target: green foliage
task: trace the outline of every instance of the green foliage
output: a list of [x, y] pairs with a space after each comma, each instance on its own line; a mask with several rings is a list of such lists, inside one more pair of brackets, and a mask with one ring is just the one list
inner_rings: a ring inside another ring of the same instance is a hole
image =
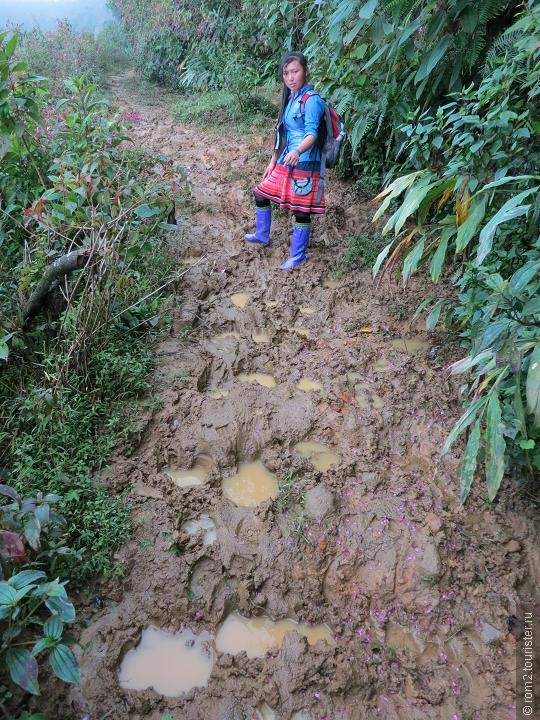
[[45, 571], [27, 569], [14, 574], [6, 581], [0, 581], [0, 627], [2, 631], [0, 650], [0, 661], [7, 669], [12, 681], [30, 694], [39, 695], [38, 673], [39, 669], [38, 660], [43, 661], [46, 657], [55, 675], [65, 682], [76, 683], [80, 682], [78, 664], [72, 650], [66, 643], [65, 625], [73, 623], [75, 619], [75, 610], [66, 593], [65, 584], [57, 580], [48, 581]]
[[[443, 449], [445, 453], [460, 434], [472, 426], [461, 466], [461, 499], [467, 499], [478, 463], [483, 462], [489, 502], [496, 498], [506, 467], [519, 482], [536, 477], [540, 468], [538, 395], [540, 388], [536, 359], [540, 336], [540, 234], [540, 176], [536, 173], [540, 163], [538, 96], [540, 92], [540, 7], [529, 5], [498, 45], [485, 64], [486, 74], [433, 111], [415, 112], [401, 129], [406, 138], [400, 151], [406, 157], [401, 167], [409, 171], [392, 181], [377, 199], [383, 201], [374, 219], [391, 212], [381, 233], [395, 236], [378, 255], [373, 274], [393, 271], [401, 261], [400, 275], [404, 282], [422, 266], [428, 267], [433, 281], [438, 283], [445, 263], [455, 264], [454, 282], [459, 290], [458, 305], [446, 313], [447, 322], [458, 329], [468, 356], [452, 366], [453, 372], [468, 374], [462, 391], [468, 407], [450, 434]], [[429, 330], [436, 327], [444, 302], [431, 306], [427, 321]]]
[[377, 257], [383, 246], [384, 240], [379, 233], [363, 232], [349, 238], [347, 242], [346, 253], [339, 263], [340, 268], [344, 273], [347, 269], [355, 267], [363, 269], [372, 267], [375, 262]]
[[45, 32], [37, 28], [27, 31], [21, 32], [17, 46], [17, 59], [25, 63], [33, 72], [47, 77], [52, 94], [58, 97], [64, 91], [63, 84], [67, 72], [72, 76], [86, 76], [89, 81], [102, 86], [108, 74], [127, 66], [130, 60], [130, 51], [127, 39], [120, 25], [112, 23], [107, 24], [96, 34], [85, 32], [75, 32], [68, 21], [59, 21], [55, 32]]
[[277, 107], [269, 100], [270, 91], [261, 89], [260, 96], [245, 98], [250, 105], [249, 115], [241, 111], [237, 98], [231, 92], [224, 90], [217, 90], [202, 94], [196, 94], [186, 93], [175, 103], [174, 110], [175, 119], [179, 122], [194, 122], [219, 134], [223, 132], [224, 127], [236, 131], [249, 131], [255, 128], [265, 128], [268, 123], [268, 118], [277, 114]]
[[[111, 562], [111, 550], [128, 537], [129, 511], [124, 497], [113, 497], [91, 477], [94, 470], [103, 467], [117, 439], [130, 433], [126, 418], [131, 402], [147, 390], [154, 357], [148, 342], [163, 330], [166, 289], [177, 281], [163, 236], [171, 227], [163, 222], [174, 204], [181, 204], [189, 191], [182, 170], [167, 159], [129, 150], [124, 145], [129, 136], [129, 124], [111, 113], [107, 103], [84, 76], [64, 81], [65, 97], [52, 101], [48, 84], [29, 74], [24, 62], [14, 59], [17, 37], [9, 41], [5, 35], [0, 38], [0, 135], [2, 142], [0, 229], [0, 352], [3, 359], [0, 410], [4, 420], [0, 438], [0, 472], [25, 500], [39, 491], [62, 496], [57, 508], [66, 520], [57, 548], [49, 546], [40, 561], [77, 585], [83, 585], [92, 574], [110, 575], [120, 570]], [[52, 267], [73, 252], [82, 260], [59, 283], [46, 280]], [[36, 510], [17, 518], [37, 542]], [[65, 654], [62, 650], [52, 656], [57, 670], [67, 675]], [[68, 546], [75, 555], [59, 551]]]

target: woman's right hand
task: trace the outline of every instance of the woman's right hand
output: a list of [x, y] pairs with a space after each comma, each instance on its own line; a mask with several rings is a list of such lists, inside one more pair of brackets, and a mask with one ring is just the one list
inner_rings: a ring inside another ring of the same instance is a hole
[[272, 160], [269, 164], [265, 170], [263, 174], [263, 180], [267, 178], [268, 176], [273, 170], [275, 167], [276, 163], [277, 162]]

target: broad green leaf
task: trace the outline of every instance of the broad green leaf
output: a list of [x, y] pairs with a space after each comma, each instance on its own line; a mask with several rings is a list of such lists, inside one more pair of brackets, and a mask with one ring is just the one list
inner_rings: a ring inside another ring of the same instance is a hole
[[528, 301], [524, 306], [522, 311], [525, 316], [531, 315], [535, 315], [540, 314], [540, 297], [535, 297]]
[[14, 52], [18, 42], [18, 36], [15, 32], [3, 49], [5, 57], [11, 58]]
[[39, 695], [38, 672], [38, 664], [36, 660], [28, 650], [21, 648], [11, 648], [6, 651], [5, 659], [12, 681], [28, 692], [34, 695]]
[[61, 644], [52, 649], [49, 658], [50, 663], [53, 670], [57, 677], [66, 682], [76, 684], [80, 684], [80, 676], [78, 664], [72, 650], [65, 645]]
[[415, 83], [418, 84], [427, 78], [446, 53], [452, 41], [452, 37], [450, 34], [446, 34], [441, 38], [437, 44], [429, 54], [425, 56], [415, 76]]
[[9, 356], [10, 352], [8, 344], [2, 340], [0, 340], [0, 360], [7, 360]]
[[0, 495], [6, 496], [18, 502], [20, 498], [19, 494], [11, 487], [7, 485], [0, 484]]
[[51, 648], [55, 646], [56, 642], [53, 638], [48, 637], [44, 637], [37, 640], [32, 649], [32, 655], [35, 657], [44, 650]]
[[15, 604], [19, 603], [22, 598], [23, 598], [33, 590], [34, 586], [35, 585], [26, 585], [26, 586], [16, 591]]
[[395, 180], [378, 195], [374, 198], [374, 202], [378, 202], [384, 198], [384, 201], [375, 214], [373, 218], [373, 222], [383, 215], [392, 200], [397, 197], [413, 183], [418, 176], [423, 174], [426, 171], [417, 171], [404, 176], [400, 177]]
[[57, 616], [63, 623], [71, 623], [75, 621], [75, 610], [72, 604], [67, 599], [60, 597], [49, 597], [45, 600], [45, 604], [54, 616]]
[[157, 208], [151, 208], [148, 204], [144, 204], [134, 209], [134, 214], [141, 218], [149, 218], [154, 216], [162, 212]]
[[538, 272], [540, 268], [540, 262], [535, 262], [533, 261], [526, 264], [514, 273], [509, 283], [509, 286], [515, 294], [519, 294], [530, 281]]
[[395, 241], [392, 241], [380, 252], [376, 259], [372, 272], [374, 278], [376, 276], [383, 262], [387, 256], [391, 248]]
[[432, 295], [431, 294], [421, 302], [417, 307], [415, 311], [412, 319], [414, 320], [418, 318], [420, 315], [433, 300], [434, 299]]
[[537, 186], [526, 190], [510, 198], [490, 220], [482, 230], [480, 234], [476, 263], [479, 266], [491, 250], [493, 238], [497, 228], [502, 223], [525, 214], [529, 211], [531, 205], [520, 205], [521, 202], [533, 193], [538, 191]]
[[386, 234], [394, 226], [395, 235], [398, 235], [403, 226], [409, 217], [417, 211], [421, 203], [431, 190], [441, 183], [437, 182], [428, 184], [429, 176], [425, 176], [413, 187], [408, 192], [402, 204], [398, 210], [387, 223], [383, 229], [382, 234]]
[[379, 0], [368, 0], [360, 9], [358, 14], [359, 18], [367, 20], [371, 19], [377, 7]]
[[516, 374], [513, 407], [516, 418], [519, 422], [522, 435], [527, 439], [527, 427], [523, 402], [521, 388], [521, 368]]
[[16, 601], [17, 594], [15, 589], [8, 584], [8, 582], [2, 581], [0, 584], [0, 605], [5, 605], [12, 606]]
[[478, 192], [478, 194], [510, 182], [517, 181], [515, 180], [522, 181], [527, 180], [534, 179], [538, 180], [540, 177], [531, 175], [523, 175], [521, 176], [507, 176], [496, 180], [482, 187]]
[[46, 577], [46, 572], [35, 570], [23, 570], [10, 578], [8, 583], [17, 590], [41, 580]]
[[62, 623], [57, 616], [52, 616], [44, 623], [43, 629], [45, 636], [46, 636], [55, 640], [59, 640], [62, 635], [64, 627]]
[[510, 321], [507, 319], [488, 324], [482, 336], [482, 337], [478, 351], [482, 351], [492, 347], [496, 340], [506, 331], [510, 330]]
[[527, 408], [528, 412], [533, 414], [534, 418], [534, 427], [540, 427], [540, 343], [537, 344], [530, 357], [529, 366], [526, 383], [526, 394]]
[[446, 255], [449, 240], [455, 232], [455, 228], [446, 228], [442, 231], [439, 244], [432, 258], [430, 265], [430, 272], [433, 283], [438, 283]]
[[484, 196], [477, 200], [474, 200], [470, 209], [468, 217], [458, 228], [456, 242], [456, 253], [462, 252], [466, 248], [470, 241], [477, 231], [485, 215], [488, 197]]
[[477, 458], [480, 441], [480, 420], [477, 420], [469, 437], [466, 448], [465, 453], [461, 462], [460, 471], [460, 498], [462, 503], [465, 503], [471, 488], [477, 464]]
[[0, 135], [0, 162], [9, 150], [11, 145], [11, 137], [8, 135]]
[[433, 331], [439, 320], [441, 312], [446, 300], [442, 299], [437, 302], [433, 307], [428, 315], [426, 319], [426, 327], [428, 331]]
[[382, 55], [388, 50], [389, 46], [388, 44], [384, 44], [370, 59], [362, 68], [360, 72], [364, 72], [368, 69], [379, 60]]
[[468, 356], [450, 365], [451, 374], [458, 374], [466, 372], [476, 365], [493, 357], [493, 353], [492, 350], [486, 350], [474, 356]]
[[24, 535], [29, 544], [34, 550], [38, 550], [40, 545], [39, 541], [41, 530], [41, 525], [37, 517], [32, 513], [25, 518], [23, 525]]
[[487, 398], [482, 397], [472, 403], [455, 424], [445, 442], [441, 451], [442, 455], [446, 454], [459, 435], [475, 420], [477, 415], [480, 410], [483, 410], [487, 402]]
[[504, 474], [504, 460], [506, 445], [503, 434], [503, 427], [501, 409], [498, 393], [496, 391], [491, 394], [487, 407], [486, 418], [486, 431], [485, 435], [486, 449], [485, 466], [489, 500], [493, 501], [497, 494]]
[[425, 245], [425, 240], [423, 237], [406, 257], [403, 264], [403, 273], [402, 271], [403, 283], [405, 284], [409, 276], [416, 271], [423, 254]]

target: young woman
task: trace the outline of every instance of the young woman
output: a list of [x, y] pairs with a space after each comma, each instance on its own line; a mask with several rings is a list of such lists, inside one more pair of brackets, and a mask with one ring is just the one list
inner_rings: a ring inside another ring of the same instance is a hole
[[319, 193], [319, 174], [321, 155], [316, 143], [319, 124], [324, 111], [324, 104], [320, 97], [313, 93], [313, 85], [307, 83], [308, 71], [306, 58], [299, 52], [288, 52], [283, 57], [280, 65], [283, 82], [282, 103], [276, 133], [276, 146], [270, 162], [264, 172], [262, 181], [254, 190], [256, 209], [256, 231], [245, 236], [246, 241], [267, 245], [270, 241], [271, 213], [270, 201], [294, 213], [296, 221], [294, 226], [289, 257], [280, 267], [284, 271], [305, 262], [311, 227], [311, 215], [325, 213], [324, 187]]

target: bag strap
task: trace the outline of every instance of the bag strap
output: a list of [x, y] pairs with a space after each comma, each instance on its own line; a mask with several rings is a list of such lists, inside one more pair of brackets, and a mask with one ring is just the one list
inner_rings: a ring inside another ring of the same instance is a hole
[[302, 96], [300, 100], [300, 112], [302, 116], [305, 116], [305, 105], [308, 99], [313, 96], [316, 95], [320, 95], [314, 90], [307, 90]]

